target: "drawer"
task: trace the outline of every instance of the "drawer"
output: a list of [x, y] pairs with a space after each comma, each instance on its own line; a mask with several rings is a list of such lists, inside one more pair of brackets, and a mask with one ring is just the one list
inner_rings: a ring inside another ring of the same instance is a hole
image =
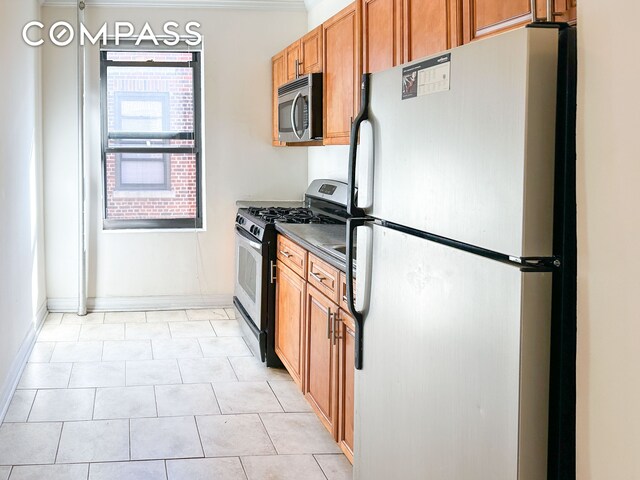
[[335, 303], [339, 304], [339, 276], [340, 272], [335, 268], [312, 254], [309, 254], [308, 269], [307, 282], [315, 287], [327, 297]]
[[[339, 305], [344, 311], [348, 313], [350, 312], [347, 299], [347, 290], [346, 275], [344, 272], [340, 272], [339, 283]], [[355, 295], [355, 278], [354, 280], [354, 297]]]
[[290, 268], [302, 278], [306, 278], [307, 260], [307, 254], [306, 250], [283, 235], [278, 235], [277, 246], [277, 259]]

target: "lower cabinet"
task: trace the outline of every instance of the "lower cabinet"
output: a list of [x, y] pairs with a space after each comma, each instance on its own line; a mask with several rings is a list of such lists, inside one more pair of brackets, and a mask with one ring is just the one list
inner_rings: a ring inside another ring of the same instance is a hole
[[353, 464], [354, 432], [354, 389], [355, 371], [354, 367], [355, 361], [355, 320], [341, 309], [336, 323], [338, 358], [338, 407], [339, 411], [338, 416], [337, 440], [341, 449]]
[[277, 260], [276, 287], [276, 313], [275, 336], [275, 351], [297, 384], [302, 388], [304, 360], [303, 354], [304, 350], [304, 321], [306, 286], [306, 282], [289, 268], [281, 262]]
[[[349, 460], [353, 463], [354, 431], [355, 322], [346, 312], [346, 276], [285, 237], [279, 235], [278, 244], [283, 252], [289, 252], [289, 256], [278, 257], [276, 279], [276, 305], [275, 350], [294, 380], [300, 387], [307, 401], [336, 441]], [[290, 264], [293, 250], [302, 260], [303, 270], [297, 271], [301, 265], [296, 261]], [[295, 272], [289, 265], [295, 266]]]
[[306, 318], [305, 367], [304, 391], [305, 396], [325, 426], [335, 437], [337, 432], [336, 418], [338, 413], [338, 400], [336, 375], [337, 371], [337, 349], [334, 344], [335, 317], [338, 311], [338, 307], [312, 286], [307, 286]]

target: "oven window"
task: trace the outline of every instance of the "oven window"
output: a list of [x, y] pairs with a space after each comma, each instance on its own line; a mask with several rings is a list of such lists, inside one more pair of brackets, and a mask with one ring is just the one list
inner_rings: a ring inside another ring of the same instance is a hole
[[256, 260], [248, 249], [242, 245], [239, 245], [238, 257], [238, 281], [241, 287], [253, 303], [256, 303], [257, 275], [257, 262]]

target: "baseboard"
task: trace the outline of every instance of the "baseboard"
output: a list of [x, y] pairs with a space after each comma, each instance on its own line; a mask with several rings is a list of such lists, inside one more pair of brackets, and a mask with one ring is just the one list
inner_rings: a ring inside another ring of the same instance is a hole
[[35, 328], [31, 328], [24, 339], [20, 348], [10, 367], [8, 375], [0, 391], [0, 424], [2, 423], [10, 404], [12, 398], [35, 343], [38, 335], [48, 312], [47, 307], [47, 303], [45, 300], [40, 306], [36, 314], [36, 323]]
[[[96, 297], [87, 299], [87, 310], [92, 311], [138, 311], [161, 310], [175, 310], [191, 308], [207, 308], [228, 307], [232, 305], [232, 295], [187, 295], [185, 296], [156, 296], [134, 297]], [[78, 298], [48, 298], [48, 311], [53, 312], [77, 312]]]

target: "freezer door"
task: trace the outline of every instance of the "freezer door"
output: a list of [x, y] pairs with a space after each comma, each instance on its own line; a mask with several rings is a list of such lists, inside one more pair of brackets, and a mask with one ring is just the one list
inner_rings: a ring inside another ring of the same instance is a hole
[[[373, 228], [370, 299], [364, 322], [364, 368], [356, 373], [355, 439], [355, 480], [418, 480], [431, 479], [464, 480], [545, 480], [546, 472], [551, 273], [523, 273], [514, 267], [379, 226]], [[367, 252], [358, 252], [358, 263]]]
[[450, 89], [402, 100], [403, 66], [371, 75], [371, 100], [369, 112], [374, 135], [373, 206], [366, 212], [378, 218], [513, 256], [550, 256], [552, 252], [552, 233], [558, 31], [554, 28], [526, 28], [509, 32], [450, 50]]

